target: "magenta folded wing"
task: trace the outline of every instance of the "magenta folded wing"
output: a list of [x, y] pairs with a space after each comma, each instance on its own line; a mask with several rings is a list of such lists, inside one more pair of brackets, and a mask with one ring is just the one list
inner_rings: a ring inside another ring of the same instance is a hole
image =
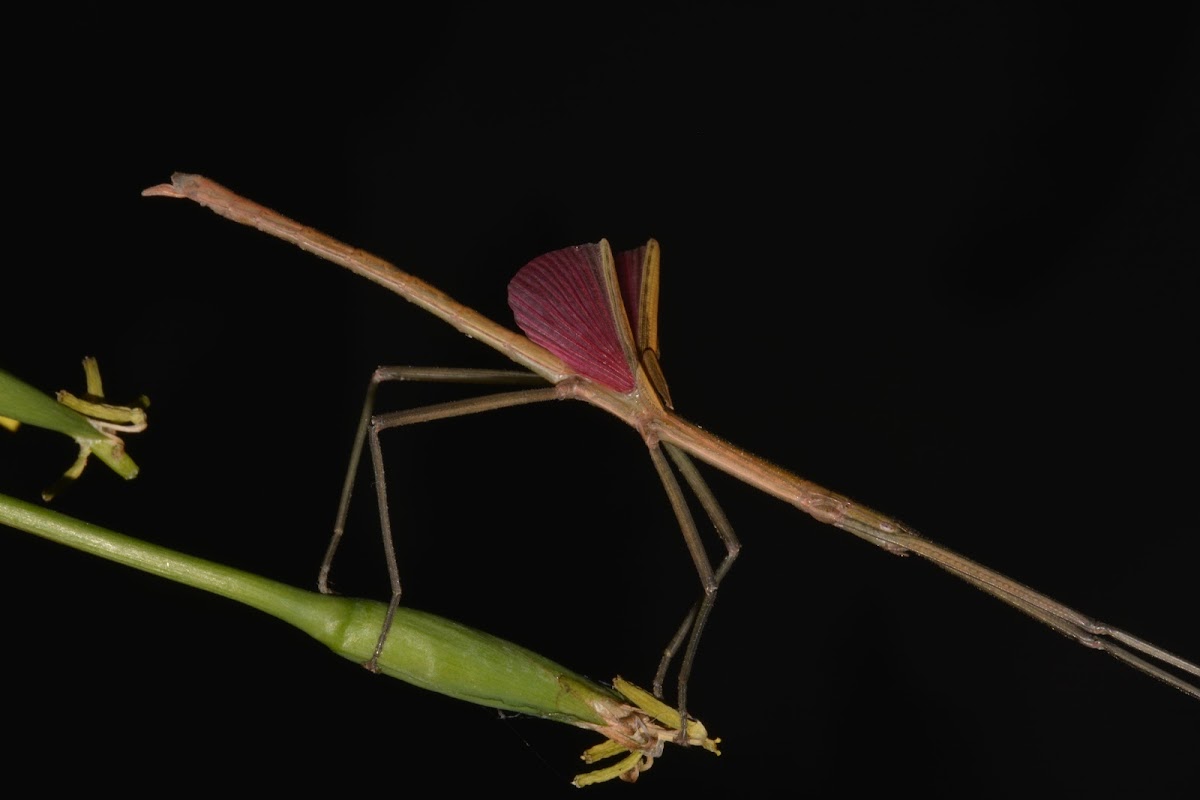
[[615, 254], [614, 259], [622, 298], [629, 320], [635, 342], [641, 342], [639, 327], [641, 319], [639, 311], [641, 300], [641, 287], [646, 246]]
[[552, 352], [578, 373], [619, 392], [630, 392], [636, 383], [626, 359], [604, 288], [602, 251], [600, 244], [588, 244], [556, 251], [536, 258], [521, 269], [510, 282], [508, 292], [509, 303], [518, 325], [532, 341]]

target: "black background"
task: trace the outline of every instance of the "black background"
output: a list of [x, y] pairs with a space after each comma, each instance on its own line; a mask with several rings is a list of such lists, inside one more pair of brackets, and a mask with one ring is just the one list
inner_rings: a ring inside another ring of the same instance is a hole
[[[187, 203], [138, 196], [177, 170], [196, 172], [394, 262], [507, 326], [506, 282], [540, 252], [604, 237], [625, 248], [654, 236], [663, 244], [662, 357], [679, 413], [748, 449], [908, 522], [937, 541], [1195, 661], [1197, 532], [1195, 515], [1196, 51], [1187, 16], [854, 5], [830, 12], [708, 3], [525, 12], [452, 5], [435, 14], [334, 12], [310, 19], [65, 17], [28, 28], [29, 57], [9, 52], [7, 261], [0, 343], [3, 367], [44, 389], [81, 388], [80, 357], [97, 355], [112, 400], [151, 397], [151, 430], [128, 441], [143, 475], [125, 485], [96, 464], [53, 507], [122, 532], [302, 586], [314, 585], [366, 379], [377, 364], [505, 367], [505, 359], [365, 280]], [[692, 708], [725, 743], [725, 755], [672, 751], [637, 785], [587, 790], [644, 794], [789, 788], [804, 795], [909, 788], [926, 796], [1182, 794], [1195, 774], [1200, 705], [1107, 657], [1081, 648], [917, 559], [899, 560], [715, 473], [711, 480], [746, 546], [719, 599], [691, 686]], [[3, 534], [9, 770], [36, 770], [43, 788], [258, 788], [395, 794], [429, 787], [468, 791], [567, 792], [588, 734], [542, 721], [510, 718], [373, 676], [262, 614], [11, 531]], [[650, 680], [659, 650], [699, 586], [639, 438], [594, 408], [565, 402], [422, 426], [387, 438], [408, 602], [509, 638], [599, 679]], [[0, 439], [2, 491], [32, 500], [73, 458], [62, 437], [27, 429]], [[387, 598], [376, 522], [363, 502], [334, 577], [343, 592]], [[390, 408], [449, 395], [409, 386], [385, 395]]]

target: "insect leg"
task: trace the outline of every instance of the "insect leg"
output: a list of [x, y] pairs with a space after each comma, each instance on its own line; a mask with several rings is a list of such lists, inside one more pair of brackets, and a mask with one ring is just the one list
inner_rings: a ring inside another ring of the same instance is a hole
[[667, 669], [685, 640], [686, 644], [677, 681], [677, 704], [681, 717], [686, 717], [687, 685], [704, 628], [715, 601], [719, 585], [740, 551], [740, 543], [722, 509], [700, 474], [686, 454], [671, 444], [664, 444], [665, 449], [707, 513], [725, 546], [726, 554], [714, 572], [680, 485], [658, 445], [651, 446], [650, 454], [677, 518], [703, 587], [704, 594], [690, 610], [665, 649], [656, 673], [652, 689], [661, 698]]
[[374, 413], [375, 396], [380, 383], [395, 381], [418, 381], [443, 383], [544, 385], [545, 381], [536, 375], [514, 371], [463, 369], [397, 367], [381, 367], [374, 372], [369, 383], [355, 439], [330, 542], [318, 576], [318, 590], [330, 594], [328, 578], [333, 559], [343, 537], [355, 480], [364, 444], [369, 441], [383, 541], [392, 594], [384, 624], [372, 658], [364, 665], [374, 671], [401, 596], [401, 584], [397, 565], [388, 505], [385, 471], [379, 439], [380, 431], [396, 427], [554, 399], [558, 397], [555, 388], [528, 389], [442, 403], [378, 415]]

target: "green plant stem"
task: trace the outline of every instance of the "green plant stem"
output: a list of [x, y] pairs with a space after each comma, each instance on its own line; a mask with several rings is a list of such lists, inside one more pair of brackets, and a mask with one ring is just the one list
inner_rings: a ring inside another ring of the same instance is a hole
[[[90, 423], [87, 417], [71, 409], [10, 373], [0, 370], [0, 415], [31, 425], [62, 433], [74, 439], [84, 454], [93, 453], [123, 478], [130, 479], [137, 475], [138, 467], [125, 451], [121, 439], [106, 435]], [[82, 469], [82, 458], [78, 468]]]
[[[606, 724], [593, 703], [621, 704], [616, 693], [515, 644], [428, 613], [400, 607], [379, 662], [379, 671], [423, 688], [482, 705], [588, 727]], [[0, 494], [0, 522], [95, 555], [244, 603], [296, 626], [344, 657], [363, 663], [372, 656], [387, 606], [374, 601], [319, 594], [295, 588], [263, 577], [160, 547]]]

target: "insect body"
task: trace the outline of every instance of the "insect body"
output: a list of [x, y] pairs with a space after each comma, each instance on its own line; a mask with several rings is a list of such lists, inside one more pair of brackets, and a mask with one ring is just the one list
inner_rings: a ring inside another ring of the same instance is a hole
[[[357, 455], [369, 436], [395, 608], [401, 591], [391, 540], [378, 432], [398, 425], [553, 399], [580, 399], [607, 411], [633, 427], [643, 438], [678, 519], [703, 586], [703, 594], [664, 651], [653, 687], [660, 694], [673, 655], [686, 643], [678, 677], [678, 708], [685, 715], [687, 681], [703, 628], [720, 583], [739, 552], [739, 542], [691, 459], [697, 458], [828, 523], [898, 555], [917, 554], [1085, 646], [1104, 652], [1200, 700], [1200, 667], [1125, 632], [1088, 617], [1028, 587], [925, 538], [899, 522], [732, 445], [676, 415], [658, 362], [657, 317], [659, 249], [655, 241], [614, 257], [606, 241], [569, 248], [538, 257], [516, 274], [508, 297], [524, 336], [492, 321], [417, 278], [372, 255], [342, 243], [242, 197], [203, 177], [176, 173], [171, 183], [149, 188], [143, 194], [191, 199], [236, 222], [251, 225], [340, 265], [387, 288], [510, 358], [531, 372], [384, 368], [373, 377], [354, 450]], [[375, 385], [398, 377], [463, 382], [544, 384], [540, 387], [377, 416], [370, 413]], [[676, 470], [694, 492], [725, 544], [726, 554], [715, 570], [711, 567], [676, 475]], [[338, 541], [354, 472], [351, 468], [330, 549], [318, 583], [324, 589], [330, 559]]]

